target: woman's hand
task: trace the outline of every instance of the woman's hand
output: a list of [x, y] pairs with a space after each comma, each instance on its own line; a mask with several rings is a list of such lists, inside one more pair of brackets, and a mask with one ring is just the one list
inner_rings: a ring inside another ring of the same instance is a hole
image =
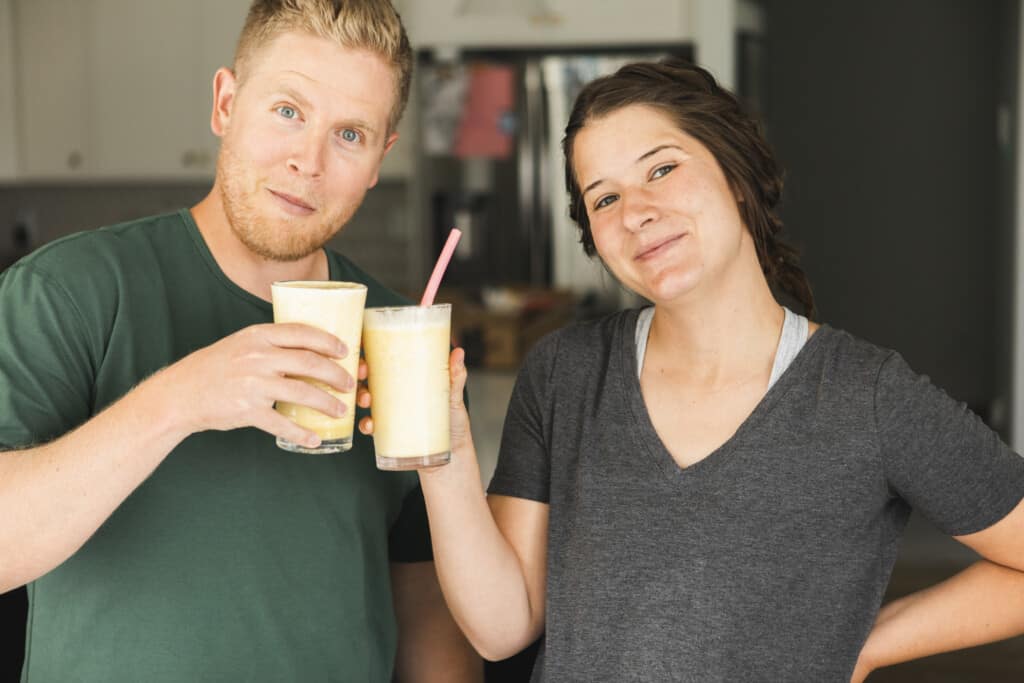
[[450, 415], [451, 447], [452, 451], [457, 451], [472, 445], [469, 415], [464, 402], [464, 391], [468, 375], [465, 364], [465, 351], [461, 348], [455, 348], [451, 353], [449, 359], [449, 369], [451, 381], [450, 396]]

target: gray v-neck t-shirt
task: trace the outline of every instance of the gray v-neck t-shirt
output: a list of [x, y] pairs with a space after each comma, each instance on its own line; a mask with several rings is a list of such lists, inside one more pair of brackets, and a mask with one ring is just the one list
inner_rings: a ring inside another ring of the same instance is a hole
[[677, 465], [653, 428], [639, 385], [635, 335], [638, 312], [633, 310], [558, 331], [533, 348], [518, 376], [506, 419], [499, 461], [488, 492], [549, 504], [545, 642], [533, 674], [533, 681], [847, 681], [877, 613], [910, 509], [916, 508], [947, 534], [960, 535], [984, 529], [1004, 517], [1024, 497], [1024, 462], [964, 406], [911, 370], [901, 356], [824, 325], [810, 338], [735, 434], [706, 458], [684, 469]]

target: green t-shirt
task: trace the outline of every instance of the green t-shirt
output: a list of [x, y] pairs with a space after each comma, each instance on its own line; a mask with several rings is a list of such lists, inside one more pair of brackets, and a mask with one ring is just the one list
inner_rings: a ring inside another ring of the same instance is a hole
[[[389, 583], [389, 561], [430, 560], [423, 505], [415, 473], [383, 473], [375, 468], [372, 441], [357, 433], [352, 451], [335, 455], [299, 455], [277, 449], [272, 436], [252, 428], [197, 433], [184, 440], [72, 558], [29, 585], [30, 608], [23, 681], [176, 681], [390, 681], [396, 645], [396, 627]], [[0, 449], [48, 441], [81, 424], [155, 371], [246, 326], [272, 321], [271, 305], [233, 284], [217, 265], [187, 210], [71, 236], [42, 248], [0, 275]], [[403, 302], [340, 255], [328, 251], [331, 279], [366, 283], [369, 306]]]

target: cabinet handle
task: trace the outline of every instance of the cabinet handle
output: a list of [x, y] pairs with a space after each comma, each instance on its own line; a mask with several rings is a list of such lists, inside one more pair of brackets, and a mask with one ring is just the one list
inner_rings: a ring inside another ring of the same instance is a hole
[[67, 160], [68, 167], [73, 170], [77, 169], [81, 166], [83, 159], [82, 155], [79, 151], [75, 150], [70, 153]]

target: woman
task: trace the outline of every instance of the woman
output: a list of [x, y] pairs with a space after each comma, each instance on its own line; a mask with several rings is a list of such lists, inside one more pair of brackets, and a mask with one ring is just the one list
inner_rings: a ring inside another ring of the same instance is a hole
[[[757, 125], [708, 73], [690, 64], [673, 62], [632, 64], [585, 87], [576, 101], [564, 138], [567, 185], [585, 251], [598, 255], [619, 281], [655, 305], [561, 330], [536, 345], [519, 374], [507, 416], [498, 466], [485, 500], [461, 395], [466, 375], [460, 349], [452, 353], [452, 465], [419, 473], [429, 513], [437, 568], [450, 609], [471, 641], [489, 660], [506, 657], [546, 633], [533, 681], [643, 681], [858, 681], [879, 666], [1024, 632], [1024, 463], [975, 417], [909, 368], [900, 356], [783, 309], [771, 290], [787, 295], [813, 316], [813, 298], [793, 251], [778, 240], [781, 175]], [[911, 507], [987, 559], [940, 586], [879, 608]]]

